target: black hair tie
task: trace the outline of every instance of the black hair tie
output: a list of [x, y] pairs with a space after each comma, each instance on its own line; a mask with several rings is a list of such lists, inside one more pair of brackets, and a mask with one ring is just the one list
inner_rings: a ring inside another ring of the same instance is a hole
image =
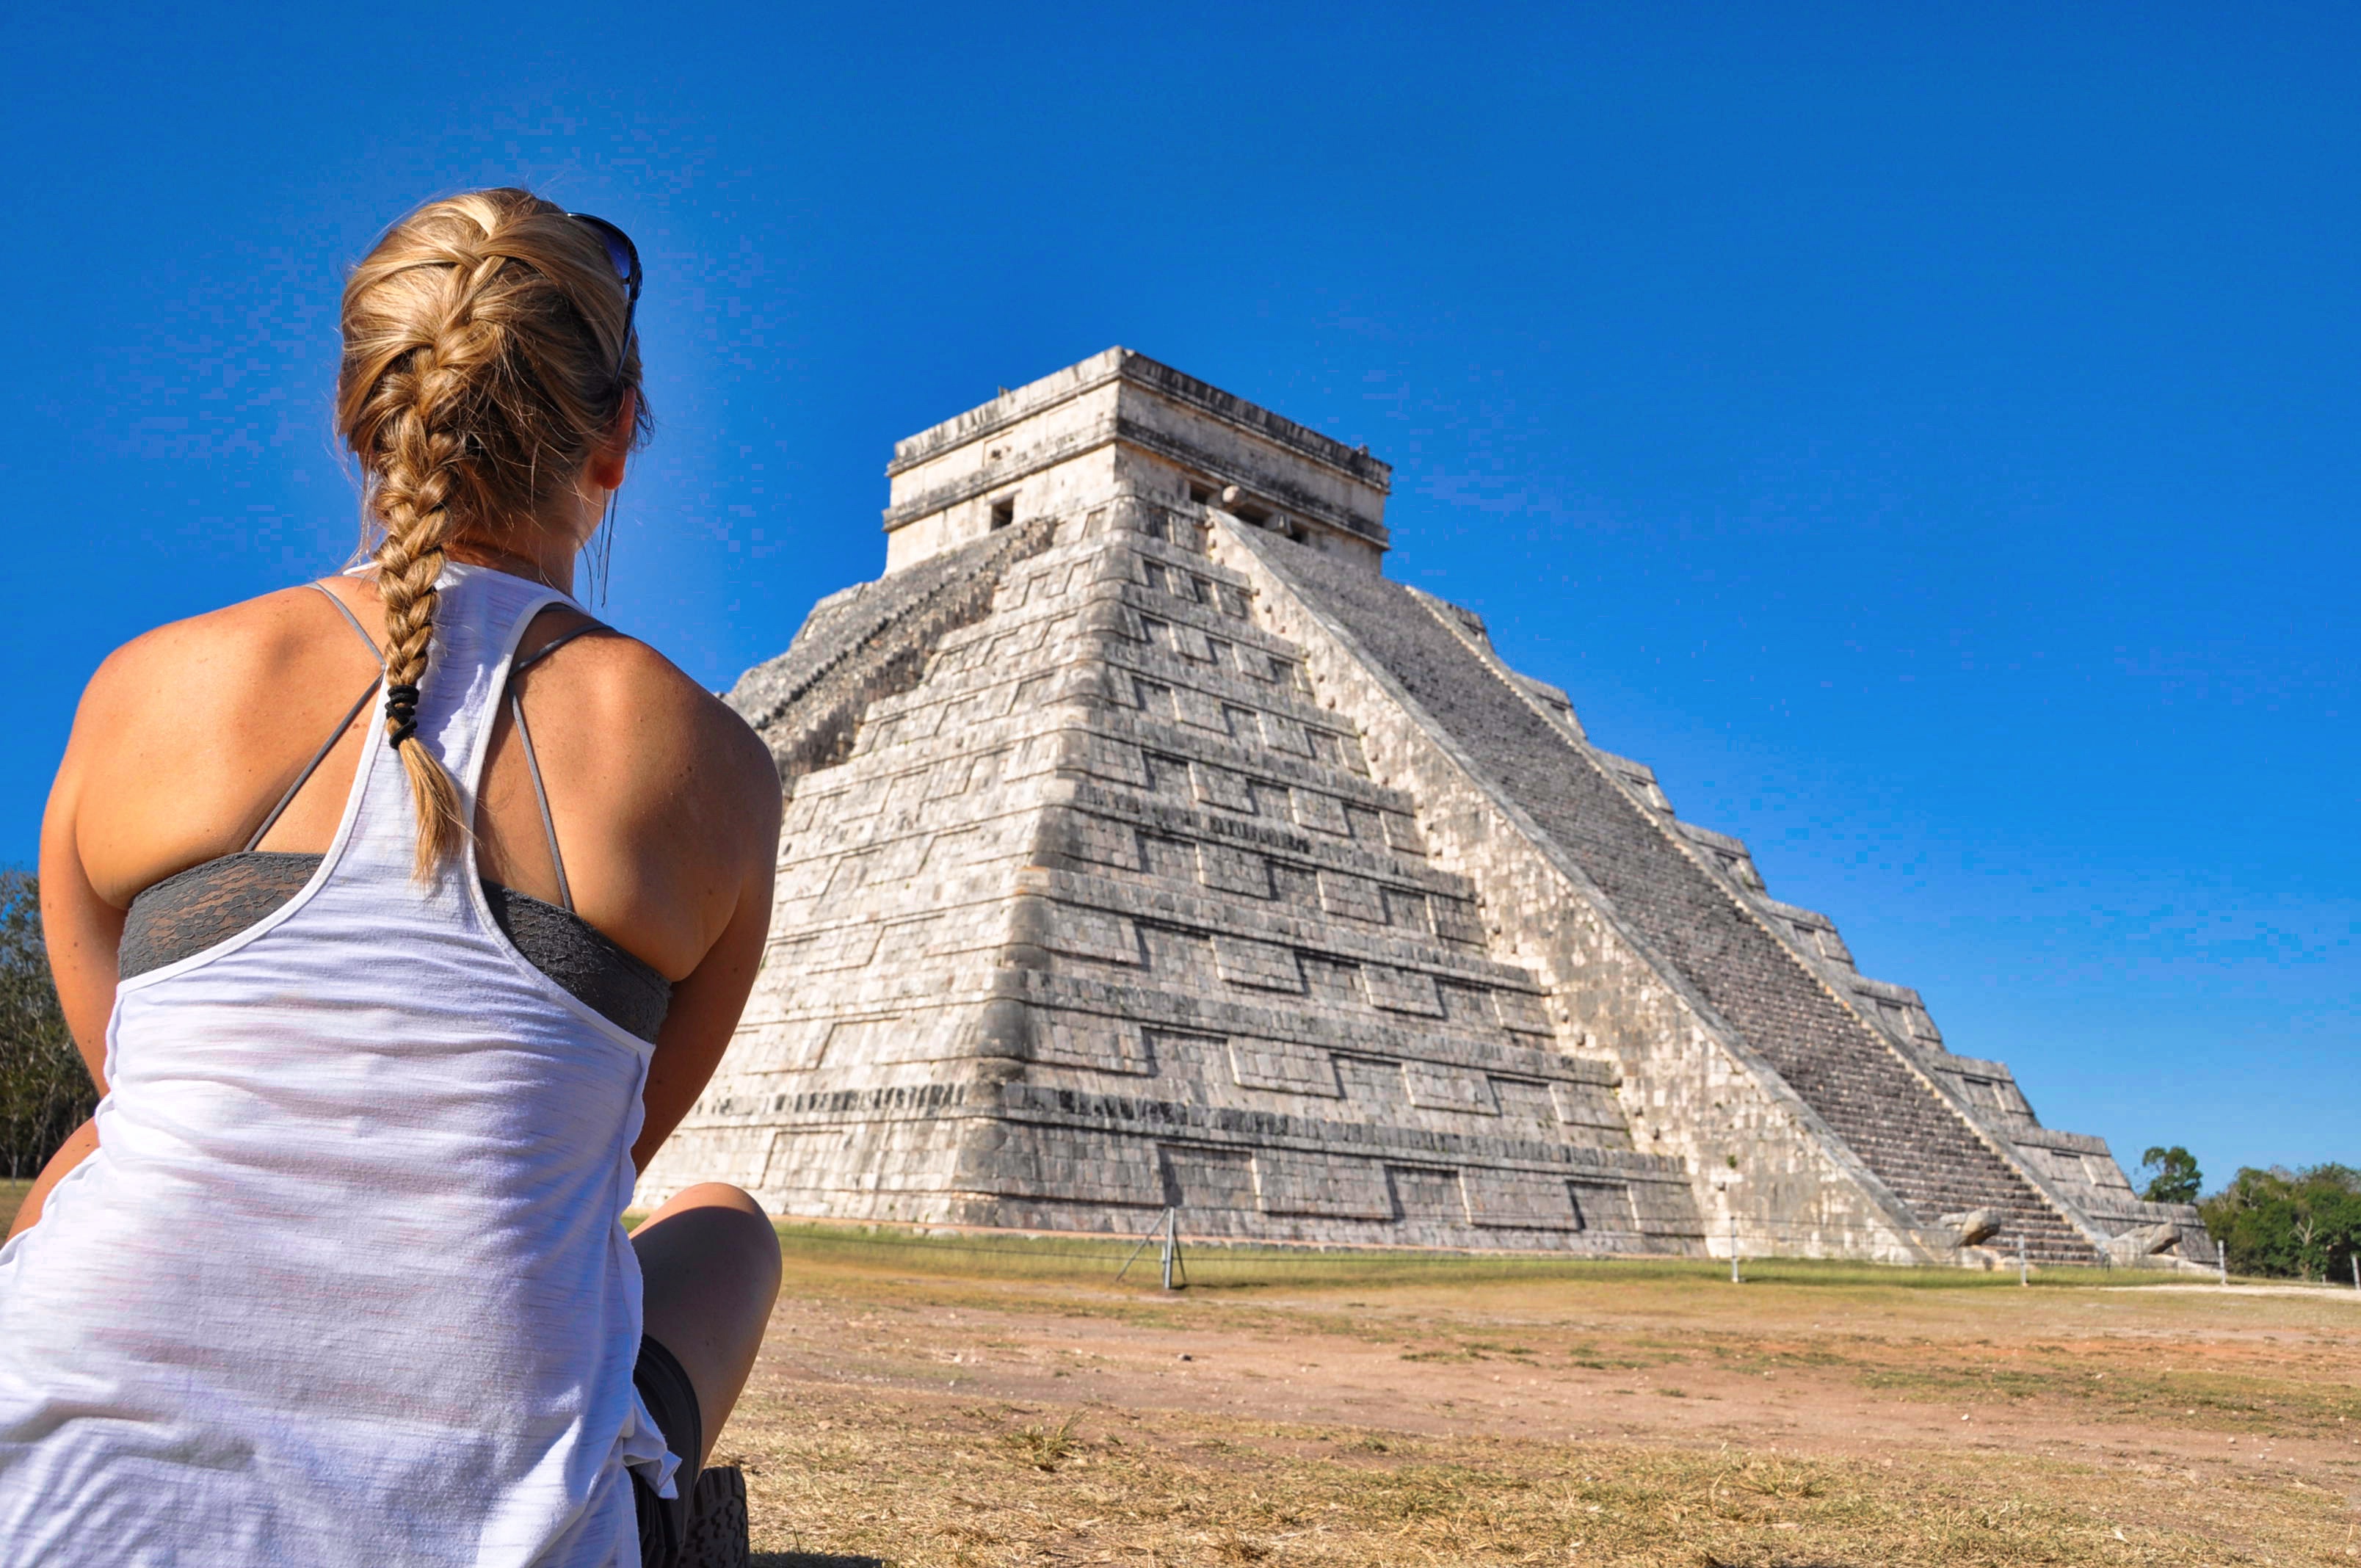
[[396, 727], [389, 733], [388, 745], [398, 751], [402, 744], [415, 735], [417, 730], [416, 707], [420, 693], [416, 684], [399, 683], [387, 685], [384, 710], [387, 719]]

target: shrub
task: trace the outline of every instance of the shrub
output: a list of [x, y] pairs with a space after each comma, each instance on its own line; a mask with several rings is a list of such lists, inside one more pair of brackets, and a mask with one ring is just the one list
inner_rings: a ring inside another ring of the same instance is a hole
[[0, 870], [0, 1162], [10, 1178], [36, 1175], [53, 1151], [94, 1110], [97, 1091], [67, 1028], [49, 966], [41, 931], [37, 877], [20, 869]]
[[2361, 1171], [2332, 1162], [2298, 1170], [2243, 1168], [2224, 1190], [2203, 1201], [2200, 1209], [2209, 1231], [2226, 1249], [2229, 1267], [2241, 1273], [2342, 1281], [2350, 1276], [2356, 1250], [2361, 1250]]

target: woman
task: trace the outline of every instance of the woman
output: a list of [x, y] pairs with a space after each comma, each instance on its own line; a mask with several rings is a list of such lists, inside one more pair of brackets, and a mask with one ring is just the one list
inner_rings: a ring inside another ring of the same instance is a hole
[[703, 1089], [741, 1014], [765, 937], [781, 796], [768, 753], [741, 721], [650, 649], [598, 625], [568, 597], [575, 569], [647, 423], [632, 331], [640, 266], [622, 231], [517, 191], [495, 189], [428, 204], [390, 230], [351, 276], [344, 298], [338, 423], [362, 467], [376, 549], [365, 567], [154, 630], [109, 657], [85, 692], [46, 816], [40, 861], [45, 927], [65, 1014], [105, 1098], [40, 1178], [0, 1259], [0, 1563], [10, 1564], [658, 1564], [675, 1553], [689, 1486], [747, 1376], [778, 1285], [777, 1241], [756, 1204], [733, 1187], [692, 1188], [627, 1237], [619, 1223], [636, 1174]]

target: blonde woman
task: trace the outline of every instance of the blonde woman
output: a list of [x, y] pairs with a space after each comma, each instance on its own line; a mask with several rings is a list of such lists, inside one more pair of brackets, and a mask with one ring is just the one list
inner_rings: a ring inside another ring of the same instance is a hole
[[570, 597], [574, 570], [647, 423], [633, 330], [640, 263], [621, 230], [511, 189], [433, 203], [391, 229], [346, 287], [337, 420], [362, 468], [377, 544], [365, 567], [156, 630], [112, 655], [89, 684], [49, 804], [40, 857], [45, 927], [66, 1014], [105, 1099], [38, 1181], [0, 1259], [0, 1563], [35, 1565], [635, 1565], [675, 1556], [688, 1487], [742, 1387], [778, 1288], [777, 1240], [755, 1203], [732, 1187], [693, 1188], [627, 1237], [619, 1223], [636, 1173], [699, 1094], [741, 1014], [765, 933], [781, 798], [770, 757], [744, 724], [648, 647], [598, 625]]

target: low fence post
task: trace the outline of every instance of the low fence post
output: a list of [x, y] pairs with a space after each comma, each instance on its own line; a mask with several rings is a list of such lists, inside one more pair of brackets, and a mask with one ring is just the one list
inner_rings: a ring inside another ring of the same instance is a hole
[[1131, 1266], [1150, 1244], [1164, 1238], [1164, 1255], [1166, 1280], [1166, 1288], [1170, 1288], [1170, 1228], [1174, 1211], [1168, 1207], [1159, 1220], [1148, 1232], [1144, 1234], [1115, 1276], [1116, 1282], [1121, 1282]]
[[1729, 1228], [1730, 1260], [1730, 1279], [1733, 1284], [1742, 1283], [1740, 1266], [1738, 1219], [1734, 1212], [1729, 1216]]
[[2029, 1287], [2029, 1280], [2026, 1243], [2024, 1236], [2020, 1234], [2016, 1239], [2016, 1251], [2021, 1287]]

